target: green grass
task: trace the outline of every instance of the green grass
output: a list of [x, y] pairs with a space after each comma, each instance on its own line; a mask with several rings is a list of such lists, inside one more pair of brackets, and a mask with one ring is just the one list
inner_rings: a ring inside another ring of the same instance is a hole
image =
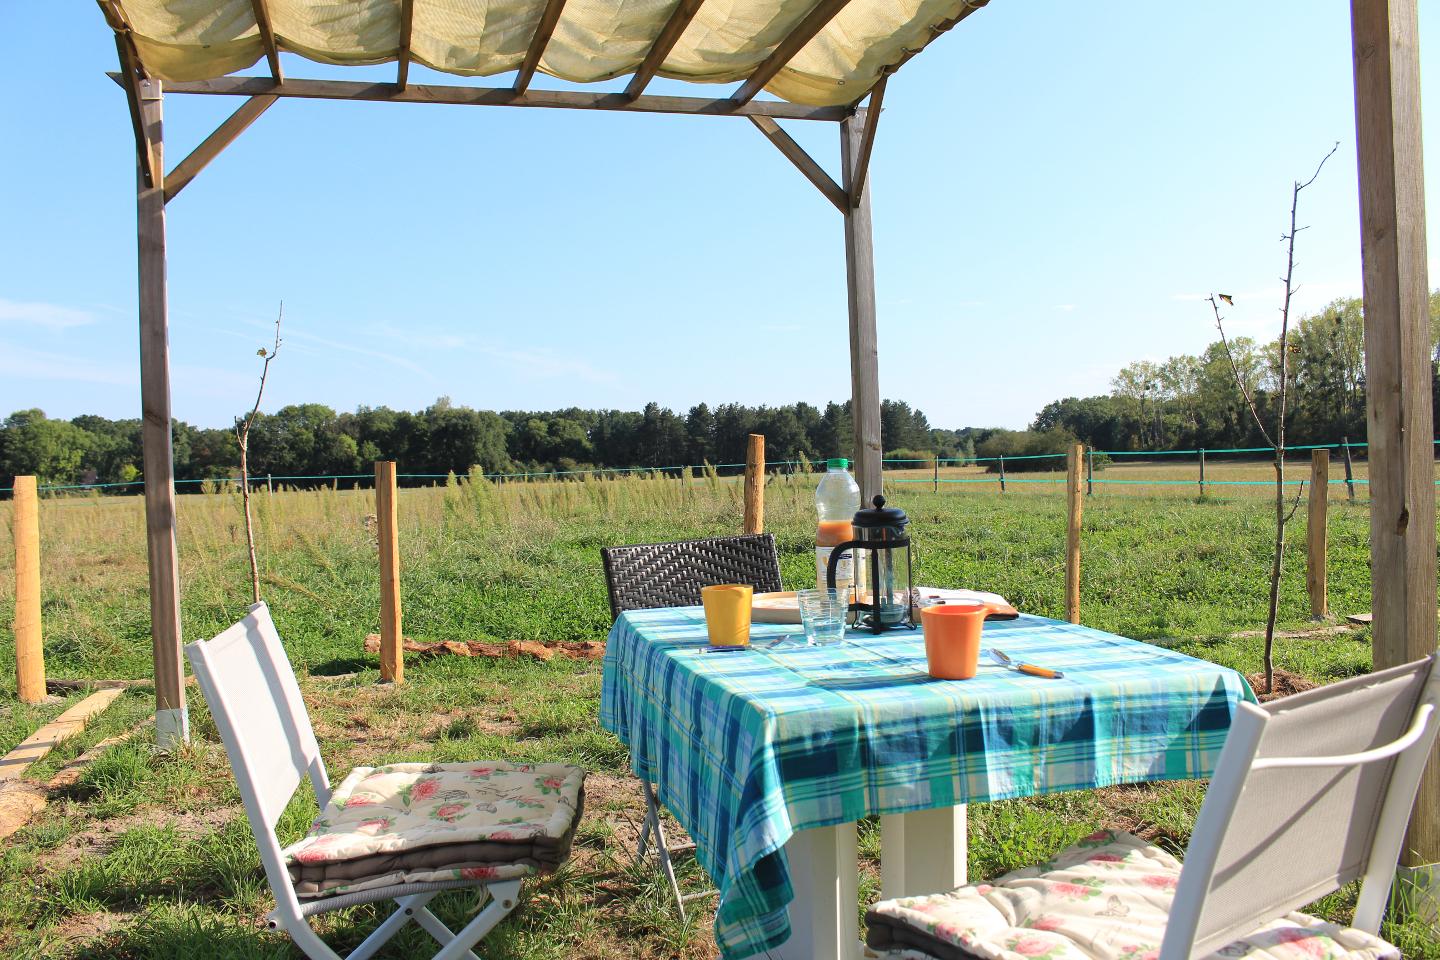
[[[378, 686], [378, 660], [361, 643], [379, 624], [372, 495], [324, 491], [256, 498], [264, 588], [298, 672], [333, 778], [362, 762], [495, 758], [581, 762], [593, 773], [575, 857], [561, 874], [526, 886], [525, 904], [486, 941], [488, 957], [713, 957], [713, 901], [694, 902], [688, 924], [675, 918], [662, 877], [633, 860], [634, 835], [643, 809], [621, 744], [597, 727], [600, 664], [447, 658], [407, 661], [407, 684], [392, 690]], [[265, 931], [262, 918], [272, 905], [222, 748], [202, 701], [191, 695], [193, 746], [172, 755], [155, 754], [145, 735], [109, 751], [31, 825], [0, 848], [0, 956], [46, 958], [299, 957], [285, 936]], [[461, 486], [402, 491], [400, 504], [405, 633], [418, 640], [602, 640], [610, 624], [598, 551], [600, 545], [734, 533], [740, 512], [738, 486], [701, 477], [687, 484], [638, 478], [603, 482]], [[1162, 644], [1252, 673], [1260, 666], [1260, 641], [1232, 635], [1263, 626], [1271, 518], [1264, 502], [1097, 496], [1086, 502], [1081, 616], [1089, 625]], [[143, 524], [137, 499], [77, 499], [42, 503], [46, 663], [51, 676], [143, 679], [150, 669]], [[1026, 611], [1062, 615], [1064, 518], [1060, 497], [923, 489], [919, 484], [897, 487], [895, 497], [911, 516], [919, 582], [996, 590]], [[1122, 826], [1182, 852], [1205, 792], [1200, 782], [1137, 786], [971, 806], [969, 871], [977, 879], [1034, 863], [1100, 826]], [[249, 598], [243, 532], [233, 495], [183, 496], [179, 503], [185, 635], [210, 636], [240, 616]], [[1369, 609], [1367, 508], [1336, 501], [1330, 505], [1330, 603], [1338, 614]], [[813, 576], [811, 487], [775, 479], [767, 490], [767, 527], [777, 535], [787, 585], [803, 585]], [[1278, 640], [1277, 665], [1319, 682], [1370, 669], [1368, 633]], [[152, 707], [148, 692], [135, 689], [31, 772], [42, 780], [89, 745], [144, 722]], [[9, 672], [0, 674], [0, 749], [8, 749], [66, 705], [19, 706]], [[1280, 621], [1289, 628], [1307, 627], [1302, 510], [1291, 529]], [[317, 921], [337, 950], [358, 944], [378, 918], [375, 908], [356, 908]], [[1440, 958], [1440, 944], [1417, 923], [1386, 928], [1408, 957]], [[878, 895], [878, 828], [861, 824], [862, 899]], [[279, 825], [283, 842], [299, 837], [314, 812], [312, 799], [294, 800]], [[429, 955], [428, 938], [414, 930], [385, 956]], [[446, 922], [463, 924], [469, 901], [451, 894], [436, 902]], [[1342, 890], [1316, 907], [1324, 915], [1344, 920], [1355, 894]], [[690, 858], [680, 858], [683, 885], [691, 891], [710, 885]], [[7, 623], [14, 578], [0, 565], [0, 615]], [[0, 564], [9, 564], [8, 515], [0, 503]], [[12, 636], [0, 633], [0, 671], [13, 664]]]

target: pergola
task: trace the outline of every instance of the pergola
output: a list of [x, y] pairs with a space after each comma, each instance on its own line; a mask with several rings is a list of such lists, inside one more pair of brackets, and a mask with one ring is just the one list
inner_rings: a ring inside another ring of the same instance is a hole
[[[183, 679], [172, 451], [166, 272], [166, 206], [233, 140], [281, 97], [746, 117], [840, 211], [845, 233], [855, 454], [862, 494], [867, 500], [881, 488], [880, 403], [868, 169], [887, 77], [928, 44], [987, 3], [983, 0], [519, 0], [97, 0], [115, 36], [137, 150], [139, 313], [146, 521], [159, 741], [166, 746], [189, 736]], [[1351, 0], [1362, 255], [1371, 508], [1374, 664], [1377, 669], [1414, 660], [1436, 650], [1436, 546], [1430, 339], [1422, 165], [1417, 0]], [[168, 173], [163, 166], [162, 106], [164, 93], [242, 97], [239, 108]], [[1412, 866], [1440, 863], [1440, 765], [1432, 761], [1417, 800], [1404, 862]], [[284, 76], [280, 52], [334, 65], [397, 64], [393, 83], [302, 79]], [[839, 184], [780, 127], [779, 120], [835, 123], [839, 129], [842, 178]], [[505, 87], [411, 84], [412, 62], [460, 76], [516, 75]], [[655, 76], [702, 83], [740, 83], [728, 97], [646, 95]], [[622, 93], [531, 89], [537, 72], [579, 84], [631, 77]], [[264, 58], [269, 76], [235, 76]]]

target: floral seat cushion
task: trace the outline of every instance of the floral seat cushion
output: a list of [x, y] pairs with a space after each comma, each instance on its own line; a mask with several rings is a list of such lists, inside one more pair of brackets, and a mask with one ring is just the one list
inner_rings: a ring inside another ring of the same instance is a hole
[[409, 763], [355, 768], [337, 788], [304, 839], [283, 850], [297, 896], [328, 896], [399, 884], [459, 880], [503, 880], [553, 870], [568, 857], [583, 803], [584, 771], [569, 765], [479, 762], [454, 764]]
[[[1156, 960], [1182, 865], [1161, 849], [1127, 833], [1106, 830], [1091, 835], [1048, 862], [1008, 874], [992, 883], [969, 885], [948, 893], [879, 902], [867, 912], [868, 943], [873, 949], [950, 960]], [[1321, 960], [1400, 960], [1400, 952], [1379, 937], [1296, 913], [1268, 924], [1206, 958], [1245, 958], [1249, 960]]]

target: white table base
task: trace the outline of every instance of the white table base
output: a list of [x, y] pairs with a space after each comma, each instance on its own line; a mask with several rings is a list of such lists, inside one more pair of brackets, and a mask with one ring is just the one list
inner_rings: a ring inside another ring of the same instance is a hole
[[[858, 937], [858, 853], [856, 824], [852, 823], [797, 832], [785, 846], [795, 898], [788, 909], [792, 931], [790, 939], [769, 954], [778, 960], [858, 960], [867, 954]], [[966, 882], [966, 807], [959, 806], [881, 817], [881, 849], [882, 896], [886, 898], [948, 891]]]

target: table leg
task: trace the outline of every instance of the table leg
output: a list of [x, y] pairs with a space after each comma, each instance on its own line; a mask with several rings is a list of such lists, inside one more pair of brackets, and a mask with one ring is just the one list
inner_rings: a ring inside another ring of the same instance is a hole
[[881, 867], [882, 897], [886, 899], [946, 892], [966, 883], [967, 865], [966, 805], [953, 806], [881, 817]]
[[790, 938], [768, 956], [784, 960], [858, 960], [858, 857], [856, 824], [852, 822], [835, 826], [798, 831], [785, 846], [795, 898], [788, 909], [792, 931]]

